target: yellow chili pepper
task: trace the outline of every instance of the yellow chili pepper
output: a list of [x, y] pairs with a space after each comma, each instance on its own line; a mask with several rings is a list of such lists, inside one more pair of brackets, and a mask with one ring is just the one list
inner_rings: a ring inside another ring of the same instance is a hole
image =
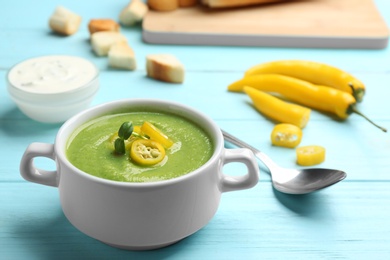
[[299, 147], [296, 149], [297, 163], [298, 164], [304, 166], [309, 166], [318, 164], [322, 163], [325, 159], [325, 148], [321, 146], [315, 145], [312, 145], [308, 146]]
[[383, 131], [388, 132], [385, 128], [377, 125], [356, 109], [356, 99], [350, 94], [340, 90], [324, 86], [314, 85], [309, 82], [291, 77], [277, 74], [260, 74], [248, 76], [229, 85], [228, 88], [229, 91], [243, 91], [244, 87], [249, 86], [265, 92], [277, 93], [292, 101], [311, 108], [322, 111], [335, 114], [341, 119], [345, 119], [352, 113], [358, 114]]
[[260, 74], [279, 74], [293, 77], [310, 82], [314, 84], [327, 86], [341, 90], [353, 95], [358, 102], [361, 102], [365, 93], [365, 85], [358, 79], [352, 75], [336, 67], [322, 63], [312, 61], [296, 60], [281, 60], [279, 61], [274, 61], [256, 65], [246, 71], [245, 76]]
[[162, 144], [165, 148], [169, 148], [173, 145], [173, 141], [160, 130], [151, 123], [147, 121], [146, 121], [142, 124], [141, 129], [141, 131], [145, 134], [149, 136], [151, 140], [157, 141], [158, 143]]
[[136, 134], [141, 134], [142, 133], [141, 128], [142, 127], [137, 125], [133, 127], [133, 132], [138, 133]]
[[257, 90], [251, 87], [244, 87], [244, 90], [252, 100], [255, 107], [258, 111], [270, 118], [279, 122], [292, 124], [296, 126], [301, 128], [305, 127], [310, 118], [310, 114], [311, 110], [305, 107], [299, 105], [286, 102], [278, 98], [266, 93], [262, 91]]
[[283, 124], [279, 124], [275, 125], [271, 134], [271, 141], [273, 145], [278, 146], [290, 148], [294, 148], [300, 144], [302, 137], [302, 132], [301, 128], [297, 127], [298, 126], [292, 124], [282, 123]]
[[166, 155], [165, 150], [163, 146], [157, 142], [151, 140], [145, 139], [138, 139], [133, 142], [131, 146], [130, 152], [130, 156], [133, 161], [138, 164], [144, 166], [149, 166], [154, 165], [162, 161]]

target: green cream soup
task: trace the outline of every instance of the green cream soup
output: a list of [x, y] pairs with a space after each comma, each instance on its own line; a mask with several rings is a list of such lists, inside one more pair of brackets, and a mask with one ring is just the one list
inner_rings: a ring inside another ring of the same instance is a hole
[[[76, 167], [85, 172], [95, 176], [111, 180], [127, 182], [151, 182], [172, 179], [186, 174], [195, 170], [207, 162], [211, 157], [213, 153], [213, 145], [211, 140], [204, 130], [194, 123], [177, 115], [147, 111], [138, 111], [136, 112], [129, 112], [106, 115], [90, 121], [78, 128], [71, 136], [68, 141], [66, 154], [69, 161]], [[131, 121], [134, 126], [141, 125], [146, 121], [150, 122], [170, 138], [174, 143], [170, 148], [165, 149], [166, 155], [162, 161], [152, 166], [144, 166], [134, 163], [131, 158], [129, 150], [123, 155], [118, 155], [114, 153], [113, 137], [123, 122]]]

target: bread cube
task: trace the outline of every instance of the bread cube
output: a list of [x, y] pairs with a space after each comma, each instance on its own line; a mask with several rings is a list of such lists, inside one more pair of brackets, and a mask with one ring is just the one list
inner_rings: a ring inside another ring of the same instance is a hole
[[135, 70], [136, 68], [136, 62], [135, 55], [133, 50], [127, 43], [123, 42], [119, 42], [114, 44], [110, 47], [108, 54], [109, 66], [115, 68], [129, 70]]
[[82, 18], [81, 16], [66, 8], [62, 6], [58, 6], [53, 13], [49, 19], [49, 27], [55, 32], [64, 35], [68, 36], [73, 34], [77, 32], [80, 26]]
[[146, 56], [146, 64], [147, 76], [148, 76], [157, 80], [173, 83], [181, 83], [184, 81], [185, 71], [183, 64], [174, 56], [170, 54], [154, 54]]

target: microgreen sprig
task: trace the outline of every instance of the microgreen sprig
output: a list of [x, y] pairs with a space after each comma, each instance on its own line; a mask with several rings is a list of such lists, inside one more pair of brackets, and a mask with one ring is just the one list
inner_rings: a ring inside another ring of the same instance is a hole
[[114, 143], [115, 153], [121, 155], [125, 154], [125, 140], [126, 140], [130, 137], [133, 132], [134, 127], [133, 126], [132, 122], [124, 122], [120, 127], [118, 131], [118, 137], [115, 141]]
[[138, 138], [145, 139], [145, 140], [150, 139], [150, 137], [146, 135], [142, 135], [135, 132], [133, 132], [132, 135]]

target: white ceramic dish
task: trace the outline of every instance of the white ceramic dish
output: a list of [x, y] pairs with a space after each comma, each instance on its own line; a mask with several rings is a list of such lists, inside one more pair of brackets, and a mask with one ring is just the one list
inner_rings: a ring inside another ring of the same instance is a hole
[[73, 56], [56, 55], [38, 57], [22, 61], [11, 68], [7, 75], [7, 85], [8, 91], [12, 99], [23, 113], [34, 120], [45, 123], [57, 123], [64, 122], [72, 116], [81, 111], [88, 108], [99, 88], [99, 72], [95, 65], [85, 59]]
[[[83, 233], [112, 246], [126, 249], [141, 250], [160, 248], [176, 242], [194, 233], [206, 225], [215, 214], [219, 205], [221, 194], [225, 192], [251, 188], [257, 184], [259, 170], [257, 162], [252, 152], [248, 149], [225, 149], [223, 136], [217, 125], [209, 118], [193, 109], [181, 104], [159, 100], [131, 99], [111, 102], [94, 107], [78, 114], [70, 119], [60, 128], [54, 144], [40, 143], [32, 143], [26, 150], [22, 158], [20, 168], [21, 174], [26, 180], [50, 186], [58, 187], [63, 211], [68, 220]], [[164, 112], [173, 113], [191, 120], [203, 128], [211, 138], [214, 146], [214, 152], [209, 161], [195, 171], [173, 179], [161, 181], [144, 183], [130, 183], [107, 180], [93, 176], [78, 169], [69, 162], [66, 156], [66, 150], [67, 142], [72, 133], [81, 125], [90, 120], [111, 112], [125, 109], [135, 109], [140, 107], [152, 108]], [[246, 166], [247, 172], [238, 176], [231, 176], [223, 174], [224, 165], [231, 162], [242, 163]], [[57, 168], [54, 172], [36, 168], [34, 162], [34, 157], [46, 157], [56, 161]]]

